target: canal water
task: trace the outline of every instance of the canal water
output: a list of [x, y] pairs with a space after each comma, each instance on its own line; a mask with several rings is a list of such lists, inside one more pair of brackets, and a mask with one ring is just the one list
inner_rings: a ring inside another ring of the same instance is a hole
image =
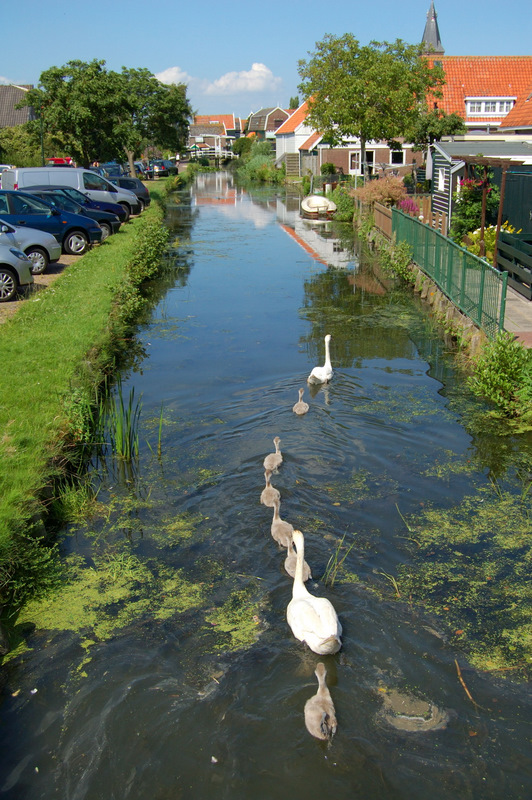
[[[467, 427], [465, 413], [477, 408], [421, 301], [392, 283], [357, 250], [349, 227], [301, 220], [297, 200], [284, 190], [243, 191], [225, 174], [200, 175], [195, 188], [171, 199], [167, 216], [174, 238], [165, 279], [153, 289], [154, 309], [139, 328], [138, 343], [120, 389], [126, 400], [132, 387], [140, 412], [140, 456], [131, 466], [120, 464], [104, 448], [95, 460], [90, 480], [97, 491], [89, 522], [68, 527], [61, 546], [73, 575], [60, 603], [29, 613], [21, 627], [28, 650], [10, 661], [1, 712], [0, 797], [12, 800], [225, 799], [237, 800], [317, 797], [395, 799], [530, 798], [532, 791], [530, 691], [525, 683], [472, 667], [441, 619], [403, 595], [396, 580], [413, 558], [412, 525], [428, 508], [448, 510], [494, 476], [515, 492], [512, 449]], [[343, 626], [343, 647], [337, 655], [319, 658], [293, 637], [285, 619], [292, 583], [283, 568], [284, 555], [270, 535], [272, 511], [258, 502], [264, 483], [262, 462], [279, 435], [284, 462], [271, 481], [281, 494], [281, 516], [305, 533], [306, 557], [313, 574], [308, 590], [332, 600]], [[303, 706], [318, 688], [314, 670], [322, 659], [339, 723], [331, 744], [312, 739], [305, 728]], [[306, 378], [313, 366], [324, 363], [324, 335], [330, 334], [334, 377], [329, 385], [308, 389]], [[301, 418], [291, 412], [301, 386], [311, 410]]]

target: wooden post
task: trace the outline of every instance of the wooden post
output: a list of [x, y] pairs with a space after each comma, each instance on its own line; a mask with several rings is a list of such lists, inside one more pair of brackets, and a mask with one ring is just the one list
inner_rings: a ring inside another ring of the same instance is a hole
[[508, 165], [503, 163], [502, 168], [501, 189], [499, 207], [498, 212], [496, 232], [493, 259], [492, 263], [494, 268], [497, 268], [497, 254], [498, 242], [502, 219], [505, 193], [506, 176]]
[[480, 243], [480, 249], [479, 254], [482, 259], [485, 255], [485, 245], [484, 236], [486, 216], [487, 190], [487, 167], [488, 166], [484, 165], [483, 176], [482, 199], [481, 222]]

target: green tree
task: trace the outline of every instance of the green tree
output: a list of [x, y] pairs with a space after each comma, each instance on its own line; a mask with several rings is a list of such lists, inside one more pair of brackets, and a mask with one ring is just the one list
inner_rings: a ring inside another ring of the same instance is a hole
[[291, 97], [289, 103], [289, 109], [294, 110], [298, 108], [300, 104], [298, 95]]
[[186, 140], [191, 112], [184, 85], [163, 85], [146, 69], [123, 69], [122, 73], [106, 70], [104, 61], [94, 60], [90, 62], [72, 61], [61, 67], [52, 67], [41, 74], [38, 88], [29, 91], [24, 98], [24, 105], [30, 105], [41, 111], [44, 128], [56, 147], [69, 154], [79, 163], [87, 166], [95, 159], [103, 161], [115, 159], [122, 160], [125, 152], [132, 167], [132, 161], [147, 143], [178, 150], [182, 148]]
[[309, 60], [300, 60], [298, 68], [302, 80], [299, 89], [309, 104], [309, 123], [336, 144], [347, 137], [359, 137], [361, 146], [361, 156], [366, 175], [366, 142], [372, 139], [390, 141], [404, 136], [415, 124], [426, 105], [427, 92], [436, 97], [445, 78], [440, 66], [432, 66], [422, 55], [423, 45], [409, 45], [400, 40], [392, 43], [374, 41], [363, 47], [351, 33], [336, 37], [328, 34], [316, 47]]
[[441, 140], [443, 136], [448, 136], [464, 134], [468, 132], [463, 119], [455, 113], [447, 114], [438, 108], [430, 110], [423, 109], [410, 130], [405, 131], [405, 137], [407, 141], [415, 145], [420, 149], [425, 149], [434, 142]]
[[178, 152], [185, 146], [188, 135], [189, 122], [192, 116], [192, 111], [186, 96], [185, 84], [173, 85], [162, 84], [148, 69], [123, 69], [120, 75], [121, 87], [121, 97], [119, 117], [116, 133], [119, 138], [129, 163], [131, 174], [135, 174], [133, 160], [139, 156], [146, 145], [152, 144]]
[[232, 146], [233, 153], [242, 157], [249, 153], [253, 143], [251, 138], [241, 137], [235, 141]]
[[93, 159], [106, 160], [117, 158], [122, 150], [116, 135], [117, 119], [122, 99], [122, 90], [118, 74], [108, 72], [105, 68], [105, 61], [94, 60], [89, 63], [75, 60], [61, 67], [52, 67], [41, 74], [38, 87], [29, 91], [25, 96], [24, 105], [30, 105], [41, 111], [44, 128], [56, 146], [71, 155], [76, 162], [88, 166]]
[[[42, 162], [41, 157], [39, 121], [32, 121], [19, 125], [0, 129], [0, 160], [4, 163], [16, 164], [18, 166], [40, 166]], [[50, 155], [54, 155], [51, 151], [51, 143], [45, 140], [44, 145], [45, 151], [50, 151]]]

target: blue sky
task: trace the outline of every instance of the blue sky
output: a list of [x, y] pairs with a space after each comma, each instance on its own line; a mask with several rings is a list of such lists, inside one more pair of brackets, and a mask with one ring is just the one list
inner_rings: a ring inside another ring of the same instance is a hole
[[[0, 83], [37, 84], [42, 70], [74, 60], [104, 59], [108, 68], [145, 67], [166, 82], [185, 82], [188, 86], [188, 96], [195, 111], [204, 114], [234, 113], [242, 117], [262, 107], [280, 105], [287, 108], [290, 98], [297, 94], [298, 77], [297, 64], [327, 32], [337, 36], [350, 31], [363, 45], [372, 40], [419, 42], [422, 36], [430, 0], [377, 0], [367, 3], [348, 1], [332, 3], [322, 0], [205, 0], [199, 1], [159, 0], [154, 4], [132, 0], [121, 2], [114, 0], [51, 0], [11, 0], [2, 10], [2, 46], [0, 52]], [[532, 55], [532, 16], [530, 0], [435, 0], [441, 37], [447, 55]]]

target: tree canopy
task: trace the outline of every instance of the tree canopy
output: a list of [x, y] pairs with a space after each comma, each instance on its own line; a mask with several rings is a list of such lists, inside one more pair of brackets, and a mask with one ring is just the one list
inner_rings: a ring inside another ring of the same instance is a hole
[[348, 137], [358, 137], [361, 142], [362, 159], [365, 168], [365, 143], [371, 140], [384, 140], [390, 142], [406, 135], [413, 127], [426, 107], [427, 93], [436, 98], [444, 81], [444, 71], [437, 65], [431, 66], [428, 60], [422, 56], [423, 45], [409, 45], [400, 40], [390, 43], [373, 41], [363, 47], [351, 33], [338, 37], [327, 34], [307, 60], [300, 60], [298, 68], [302, 81], [298, 89], [309, 102], [309, 122], [334, 144]]
[[127, 157], [131, 160], [148, 144], [177, 150], [182, 148], [185, 143], [192, 111], [187, 99], [185, 85], [164, 85], [147, 69], [122, 69], [121, 73], [105, 69], [105, 61], [94, 60], [90, 62], [72, 61], [61, 67], [52, 67], [41, 74], [38, 87], [29, 91], [24, 98], [24, 104], [33, 106], [37, 114], [42, 116], [44, 130], [63, 151], [68, 153], [79, 163], [87, 165], [95, 159], [103, 161]]

